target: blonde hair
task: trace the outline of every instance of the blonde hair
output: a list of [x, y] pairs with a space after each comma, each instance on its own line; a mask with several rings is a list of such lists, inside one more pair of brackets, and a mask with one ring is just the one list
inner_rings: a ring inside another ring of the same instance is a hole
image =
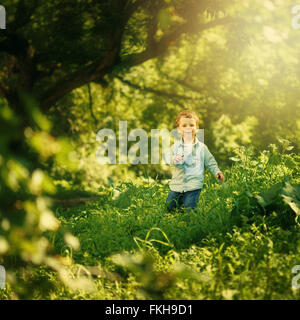
[[190, 118], [195, 119], [197, 128], [199, 124], [199, 119], [197, 115], [194, 111], [190, 110], [184, 110], [182, 111], [178, 114], [178, 115], [176, 119], [176, 126], [179, 127], [179, 123], [181, 118], [183, 117], [186, 118]]

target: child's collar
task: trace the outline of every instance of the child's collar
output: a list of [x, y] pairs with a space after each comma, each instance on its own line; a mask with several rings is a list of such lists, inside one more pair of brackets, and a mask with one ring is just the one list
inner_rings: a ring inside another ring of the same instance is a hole
[[[195, 145], [199, 145], [200, 142], [196, 136], [195, 138], [195, 143], [191, 144], [194, 146]], [[183, 147], [184, 143], [182, 139], [182, 136], [179, 143], [179, 145], [182, 145]]]

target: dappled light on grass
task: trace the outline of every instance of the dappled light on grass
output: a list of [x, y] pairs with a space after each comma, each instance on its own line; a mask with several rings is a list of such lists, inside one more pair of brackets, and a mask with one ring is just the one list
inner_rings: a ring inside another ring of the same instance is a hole
[[[179, 210], [168, 214], [164, 206], [167, 190], [166, 186], [156, 181], [121, 182], [107, 189], [102, 189], [102, 196], [106, 194], [105, 200], [90, 202], [84, 206], [56, 209], [56, 216], [62, 223], [61, 231], [56, 232], [52, 239], [54, 247], [60, 250], [64, 248], [64, 238], [71, 244], [73, 238], [68, 236], [69, 232], [79, 240], [81, 249], [68, 251], [75, 263], [84, 267], [99, 266], [103, 271], [118, 275], [117, 282], [112, 281], [110, 277], [92, 277], [97, 289], [96, 292], [82, 293], [85, 298], [126, 299], [298, 299], [298, 293], [292, 290], [290, 283], [291, 268], [296, 264], [300, 242], [300, 234], [297, 217], [299, 208], [298, 197], [299, 179], [297, 172], [299, 165], [299, 156], [288, 152], [278, 153], [279, 146], [271, 146], [271, 151], [264, 151], [256, 157], [251, 150], [241, 149], [236, 153], [233, 167], [225, 172], [227, 178], [226, 183], [221, 184], [208, 175], [200, 199], [197, 211], [187, 214]], [[76, 298], [76, 292], [70, 291], [67, 295]], [[270, 174], [276, 169], [277, 175]]]

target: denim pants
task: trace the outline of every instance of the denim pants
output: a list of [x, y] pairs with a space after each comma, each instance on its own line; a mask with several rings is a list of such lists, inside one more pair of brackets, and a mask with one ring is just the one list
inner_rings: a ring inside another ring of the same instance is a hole
[[198, 202], [201, 190], [202, 189], [198, 189], [194, 190], [185, 192], [177, 192], [170, 190], [169, 191], [166, 202], [166, 208], [168, 212], [170, 212], [177, 208], [181, 208], [183, 204], [183, 208], [187, 208], [187, 211], [190, 211], [192, 209], [196, 209]]

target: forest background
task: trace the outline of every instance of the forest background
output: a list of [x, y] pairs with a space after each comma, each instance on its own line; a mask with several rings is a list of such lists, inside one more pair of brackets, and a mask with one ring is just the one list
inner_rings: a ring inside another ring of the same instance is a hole
[[[96, 138], [97, 132], [106, 127], [118, 133], [120, 120], [127, 120], [128, 131], [140, 127], [149, 133], [149, 146], [151, 129], [174, 129], [176, 116], [183, 109], [195, 110], [201, 120], [199, 126], [205, 130], [205, 142], [224, 171], [243, 162], [244, 157], [258, 157], [264, 152], [294, 154], [290, 158], [291, 176], [295, 178], [297, 156], [300, 146], [300, 102], [299, 98], [300, 70], [299, 66], [300, 32], [295, 1], [271, 0], [262, 1], [256, 0], [229, 1], [211, 0], [112, 0], [108, 1], [84, 0], [51, 1], [29, 0], [5, 0], [0, 2], [6, 11], [6, 29], [0, 31], [0, 118], [1, 212], [0, 263], [7, 266], [9, 283], [16, 283], [14, 272], [20, 266], [20, 280], [24, 270], [31, 270], [28, 265], [46, 265], [55, 270], [64, 278], [60, 259], [53, 258], [50, 243], [55, 244], [55, 236], [46, 233], [56, 232], [62, 222], [49, 199], [58, 204], [67, 205], [84, 197], [106, 197], [117, 190], [117, 183], [146, 181], [166, 185], [171, 176], [171, 168], [164, 165], [99, 165], [95, 154], [101, 144]], [[14, 292], [20, 296], [31, 296], [22, 283]], [[64, 241], [77, 244], [76, 239], [68, 232]], [[129, 141], [128, 149], [135, 143]], [[257, 183], [263, 190], [263, 182]]]

